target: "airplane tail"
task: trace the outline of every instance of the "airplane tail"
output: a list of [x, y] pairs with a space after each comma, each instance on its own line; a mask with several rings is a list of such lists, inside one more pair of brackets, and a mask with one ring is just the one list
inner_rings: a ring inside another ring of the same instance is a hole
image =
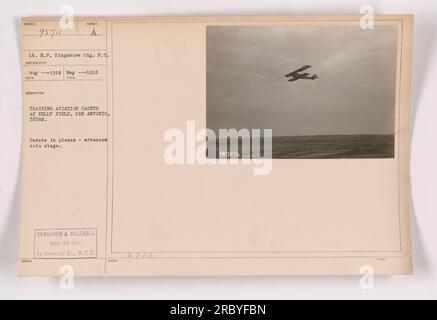
[[314, 80], [320, 78], [316, 75], [314, 75], [309, 78], [312, 80]]

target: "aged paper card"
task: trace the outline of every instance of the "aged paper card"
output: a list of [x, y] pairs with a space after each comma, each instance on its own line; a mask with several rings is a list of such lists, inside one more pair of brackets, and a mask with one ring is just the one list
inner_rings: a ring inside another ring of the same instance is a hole
[[371, 269], [377, 274], [408, 274], [412, 272], [410, 235], [409, 128], [413, 18], [409, 15], [379, 15], [367, 29], [358, 16], [266, 17], [98, 17], [76, 18], [69, 24], [56, 18], [23, 18], [21, 27], [23, 96], [22, 217], [19, 273], [25, 276], [57, 276], [63, 266], [71, 266], [75, 274], [84, 276], [181, 275], [352, 275]]

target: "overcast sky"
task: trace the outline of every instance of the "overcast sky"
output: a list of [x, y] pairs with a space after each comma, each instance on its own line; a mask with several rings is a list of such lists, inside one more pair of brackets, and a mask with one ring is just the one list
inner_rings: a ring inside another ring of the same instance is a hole
[[[397, 27], [391, 26], [376, 26], [374, 30], [362, 30], [357, 26], [219, 26], [207, 27], [207, 126], [212, 129], [225, 128], [273, 128], [273, 136], [332, 134], [386, 134], [394, 132]], [[320, 76], [317, 80], [300, 80], [289, 83], [283, 75], [308, 64], [313, 67], [304, 72]]]

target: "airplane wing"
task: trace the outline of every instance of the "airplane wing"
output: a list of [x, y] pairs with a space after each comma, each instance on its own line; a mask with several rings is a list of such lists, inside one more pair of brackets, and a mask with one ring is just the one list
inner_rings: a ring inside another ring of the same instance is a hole
[[285, 77], [290, 77], [299, 73], [300, 72], [304, 71], [312, 67], [308, 65], [305, 66], [300, 68], [296, 70], [285, 75]]

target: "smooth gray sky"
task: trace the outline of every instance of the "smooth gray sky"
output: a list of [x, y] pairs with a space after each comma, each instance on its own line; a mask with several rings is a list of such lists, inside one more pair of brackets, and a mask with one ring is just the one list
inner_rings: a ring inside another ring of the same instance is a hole
[[[393, 26], [376, 26], [374, 30], [362, 30], [357, 26], [209, 26], [207, 30], [207, 127], [213, 129], [226, 128], [273, 129], [273, 136], [340, 134], [389, 134], [394, 132], [397, 36], [397, 28]], [[317, 80], [300, 80], [290, 83], [283, 75], [308, 64], [313, 67], [304, 72], [320, 76]]]

